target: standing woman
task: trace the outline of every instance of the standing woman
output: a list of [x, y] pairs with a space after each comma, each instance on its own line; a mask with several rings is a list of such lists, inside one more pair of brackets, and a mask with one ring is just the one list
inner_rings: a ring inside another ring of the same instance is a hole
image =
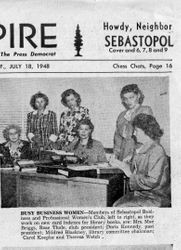
[[78, 122], [83, 119], [88, 118], [89, 118], [89, 110], [86, 108], [81, 106], [81, 98], [79, 94], [74, 90], [72, 89], [68, 89], [61, 94], [61, 101], [64, 106], [68, 109], [62, 113], [60, 118], [59, 137], [59, 143], [61, 147], [67, 146], [75, 139], [77, 132], [76, 130]]
[[49, 104], [49, 100], [47, 96], [44, 94], [40, 92], [38, 92], [31, 97], [30, 104], [34, 111], [27, 114], [27, 136], [29, 140], [32, 144], [32, 147], [36, 150], [42, 150], [51, 149], [51, 143], [55, 142], [57, 140], [57, 136], [58, 132], [56, 115], [54, 112], [47, 109], [47, 105]]
[[144, 114], [152, 115], [152, 111], [151, 107], [142, 105], [144, 99], [144, 95], [143, 94], [136, 84], [131, 84], [123, 87], [120, 94], [121, 99], [123, 104], [125, 108], [125, 111], [121, 112], [117, 119], [115, 135], [114, 136], [114, 153], [116, 158], [122, 161], [125, 158], [129, 155], [133, 155], [135, 145], [135, 141], [133, 137], [133, 129], [132, 122], [135, 116], [141, 113], [146, 113]]

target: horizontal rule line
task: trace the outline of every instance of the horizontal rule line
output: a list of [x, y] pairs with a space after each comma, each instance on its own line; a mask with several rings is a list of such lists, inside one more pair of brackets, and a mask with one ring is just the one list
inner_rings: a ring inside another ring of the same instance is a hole
[[25, 72], [0, 72], [0, 74], [16, 74], [23, 73], [27, 74], [27, 73], [31, 74], [40, 73], [38, 74], [53, 73], [53, 74], [60, 73], [72, 74], [77, 73], [75, 74], [80, 73], [78, 74], [85, 73], [114, 73], [112, 74], [119, 73], [126, 73], [130, 74], [139, 73], [154, 73], [152, 74], [159, 73], [172, 73], [172, 71], [163, 71], [149, 72], [151, 71], [147, 72], [142, 72], [136, 71], [138, 72], [127, 71], [129, 72], [125, 71], [124, 72], [122, 71], [123, 72], [118, 71], [114, 72], [115, 71], [100, 72], [102, 71], [98, 72], [91, 72], [93, 71], [87, 72], [69, 72], [71, 71], [67, 72], [46, 72], [48, 71], [44, 72], [38, 72], [40, 71], [36, 72], [38, 71], [34, 72], [27, 72], [23, 71]]
[[64, 62], [69, 61], [81, 62], [98, 61], [123, 61], [121, 62], [126, 61], [174, 61], [171, 59], [133, 59], [135, 60], [128, 59], [122, 60], [124, 59], [48, 59], [50, 60], [46, 59], [40, 59], [36, 60], [32, 59], [32, 60], [27, 59], [27, 60], [20, 59], [18, 60], [19, 59], [10, 60], [6, 59], [8, 60], [3, 59], [1, 60], [0, 58], [0, 61], [4, 62], [5, 61], [9, 62], [13, 61], [11, 62], [18, 61], [34, 61], [36, 62], [45, 61], [49, 62], [50, 61]]

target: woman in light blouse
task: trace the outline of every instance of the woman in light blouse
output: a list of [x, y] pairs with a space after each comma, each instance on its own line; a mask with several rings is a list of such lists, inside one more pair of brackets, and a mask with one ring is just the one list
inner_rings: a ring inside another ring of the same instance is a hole
[[170, 169], [168, 159], [165, 152], [163, 148], [160, 144], [160, 139], [163, 134], [163, 132], [160, 128], [159, 124], [153, 116], [141, 113], [136, 116], [133, 121], [133, 125], [137, 142], [138, 143], [134, 153], [130, 160], [126, 162], [122, 162], [114, 158], [111, 159], [110, 164], [115, 167], [121, 168], [129, 178], [129, 184], [130, 192], [129, 192], [114, 203], [114, 206], [125, 207], [136, 207], [140, 206], [151, 207], [168, 207], [171, 205], [170, 192]]
[[147, 114], [152, 115], [152, 111], [151, 107], [142, 105], [144, 99], [144, 95], [143, 94], [136, 84], [131, 84], [123, 87], [120, 94], [121, 99], [125, 109], [123, 112], [121, 112], [117, 119], [116, 126], [116, 128], [114, 136], [114, 154], [116, 158], [122, 161], [125, 158], [134, 151], [135, 143], [133, 136], [133, 129], [132, 122], [134, 118], [137, 114], [143, 113]]

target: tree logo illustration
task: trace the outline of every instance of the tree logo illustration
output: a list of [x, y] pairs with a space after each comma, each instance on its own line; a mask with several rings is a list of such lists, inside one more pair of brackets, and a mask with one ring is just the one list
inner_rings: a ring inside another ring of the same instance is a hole
[[75, 38], [74, 43], [75, 49], [77, 52], [78, 53], [74, 56], [83, 56], [80, 54], [80, 50], [83, 48], [81, 48], [83, 45], [83, 41], [82, 36], [80, 32], [79, 24], [78, 23], [76, 30]]

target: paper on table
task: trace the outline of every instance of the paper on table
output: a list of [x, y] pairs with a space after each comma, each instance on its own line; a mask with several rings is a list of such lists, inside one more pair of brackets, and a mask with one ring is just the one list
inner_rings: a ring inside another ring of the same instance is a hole
[[34, 165], [34, 161], [32, 160], [20, 160], [19, 162], [18, 160], [18, 165], [21, 166], [30, 165]]
[[54, 150], [46, 150], [47, 152], [51, 152], [57, 154], [57, 155], [61, 155], [74, 156], [74, 153], [72, 152], [65, 152], [67, 151], [52, 149]]
[[77, 171], [81, 171], [92, 170], [97, 169], [97, 165], [82, 165], [74, 166], [76, 165], [72, 166], [68, 166], [68, 170], [69, 169]]
[[88, 170], [99, 169], [119, 169], [123, 170], [122, 169], [116, 166], [111, 166], [109, 163], [105, 162], [106, 163], [101, 163], [90, 165], [76, 165], [68, 166], [68, 170], [69, 169], [80, 171]]
[[113, 167], [108, 164], [110, 163], [105, 162], [103, 163], [99, 163], [96, 165], [98, 169], [99, 168], [104, 168], [102, 169], [107, 168], [111, 168]]
[[58, 169], [58, 173], [66, 177], [68, 177], [68, 171], [65, 171], [61, 169]]
[[[35, 167], [31, 167], [33, 168], [22, 168], [21, 171], [23, 172], [27, 172], [36, 173], [37, 168]], [[19, 170], [18, 168], [17, 170]]]
[[132, 173], [130, 169], [130, 168], [129, 164], [123, 161], [120, 161], [114, 158], [112, 158], [109, 163], [113, 168], [117, 168], [121, 170], [122, 170], [129, 178]]
[[[90, 165], [81, 165], [75, 166], [77, 165], [69, 166], [67, 167], [70, 169], [80, 171], [88, 170], [99, 169], [112, 169], [115, 167], [110, 166], [109, 163], [105, 162], [106, 163], [101, 163]], [[117, 168], [116, 166], [115, 168]]]

